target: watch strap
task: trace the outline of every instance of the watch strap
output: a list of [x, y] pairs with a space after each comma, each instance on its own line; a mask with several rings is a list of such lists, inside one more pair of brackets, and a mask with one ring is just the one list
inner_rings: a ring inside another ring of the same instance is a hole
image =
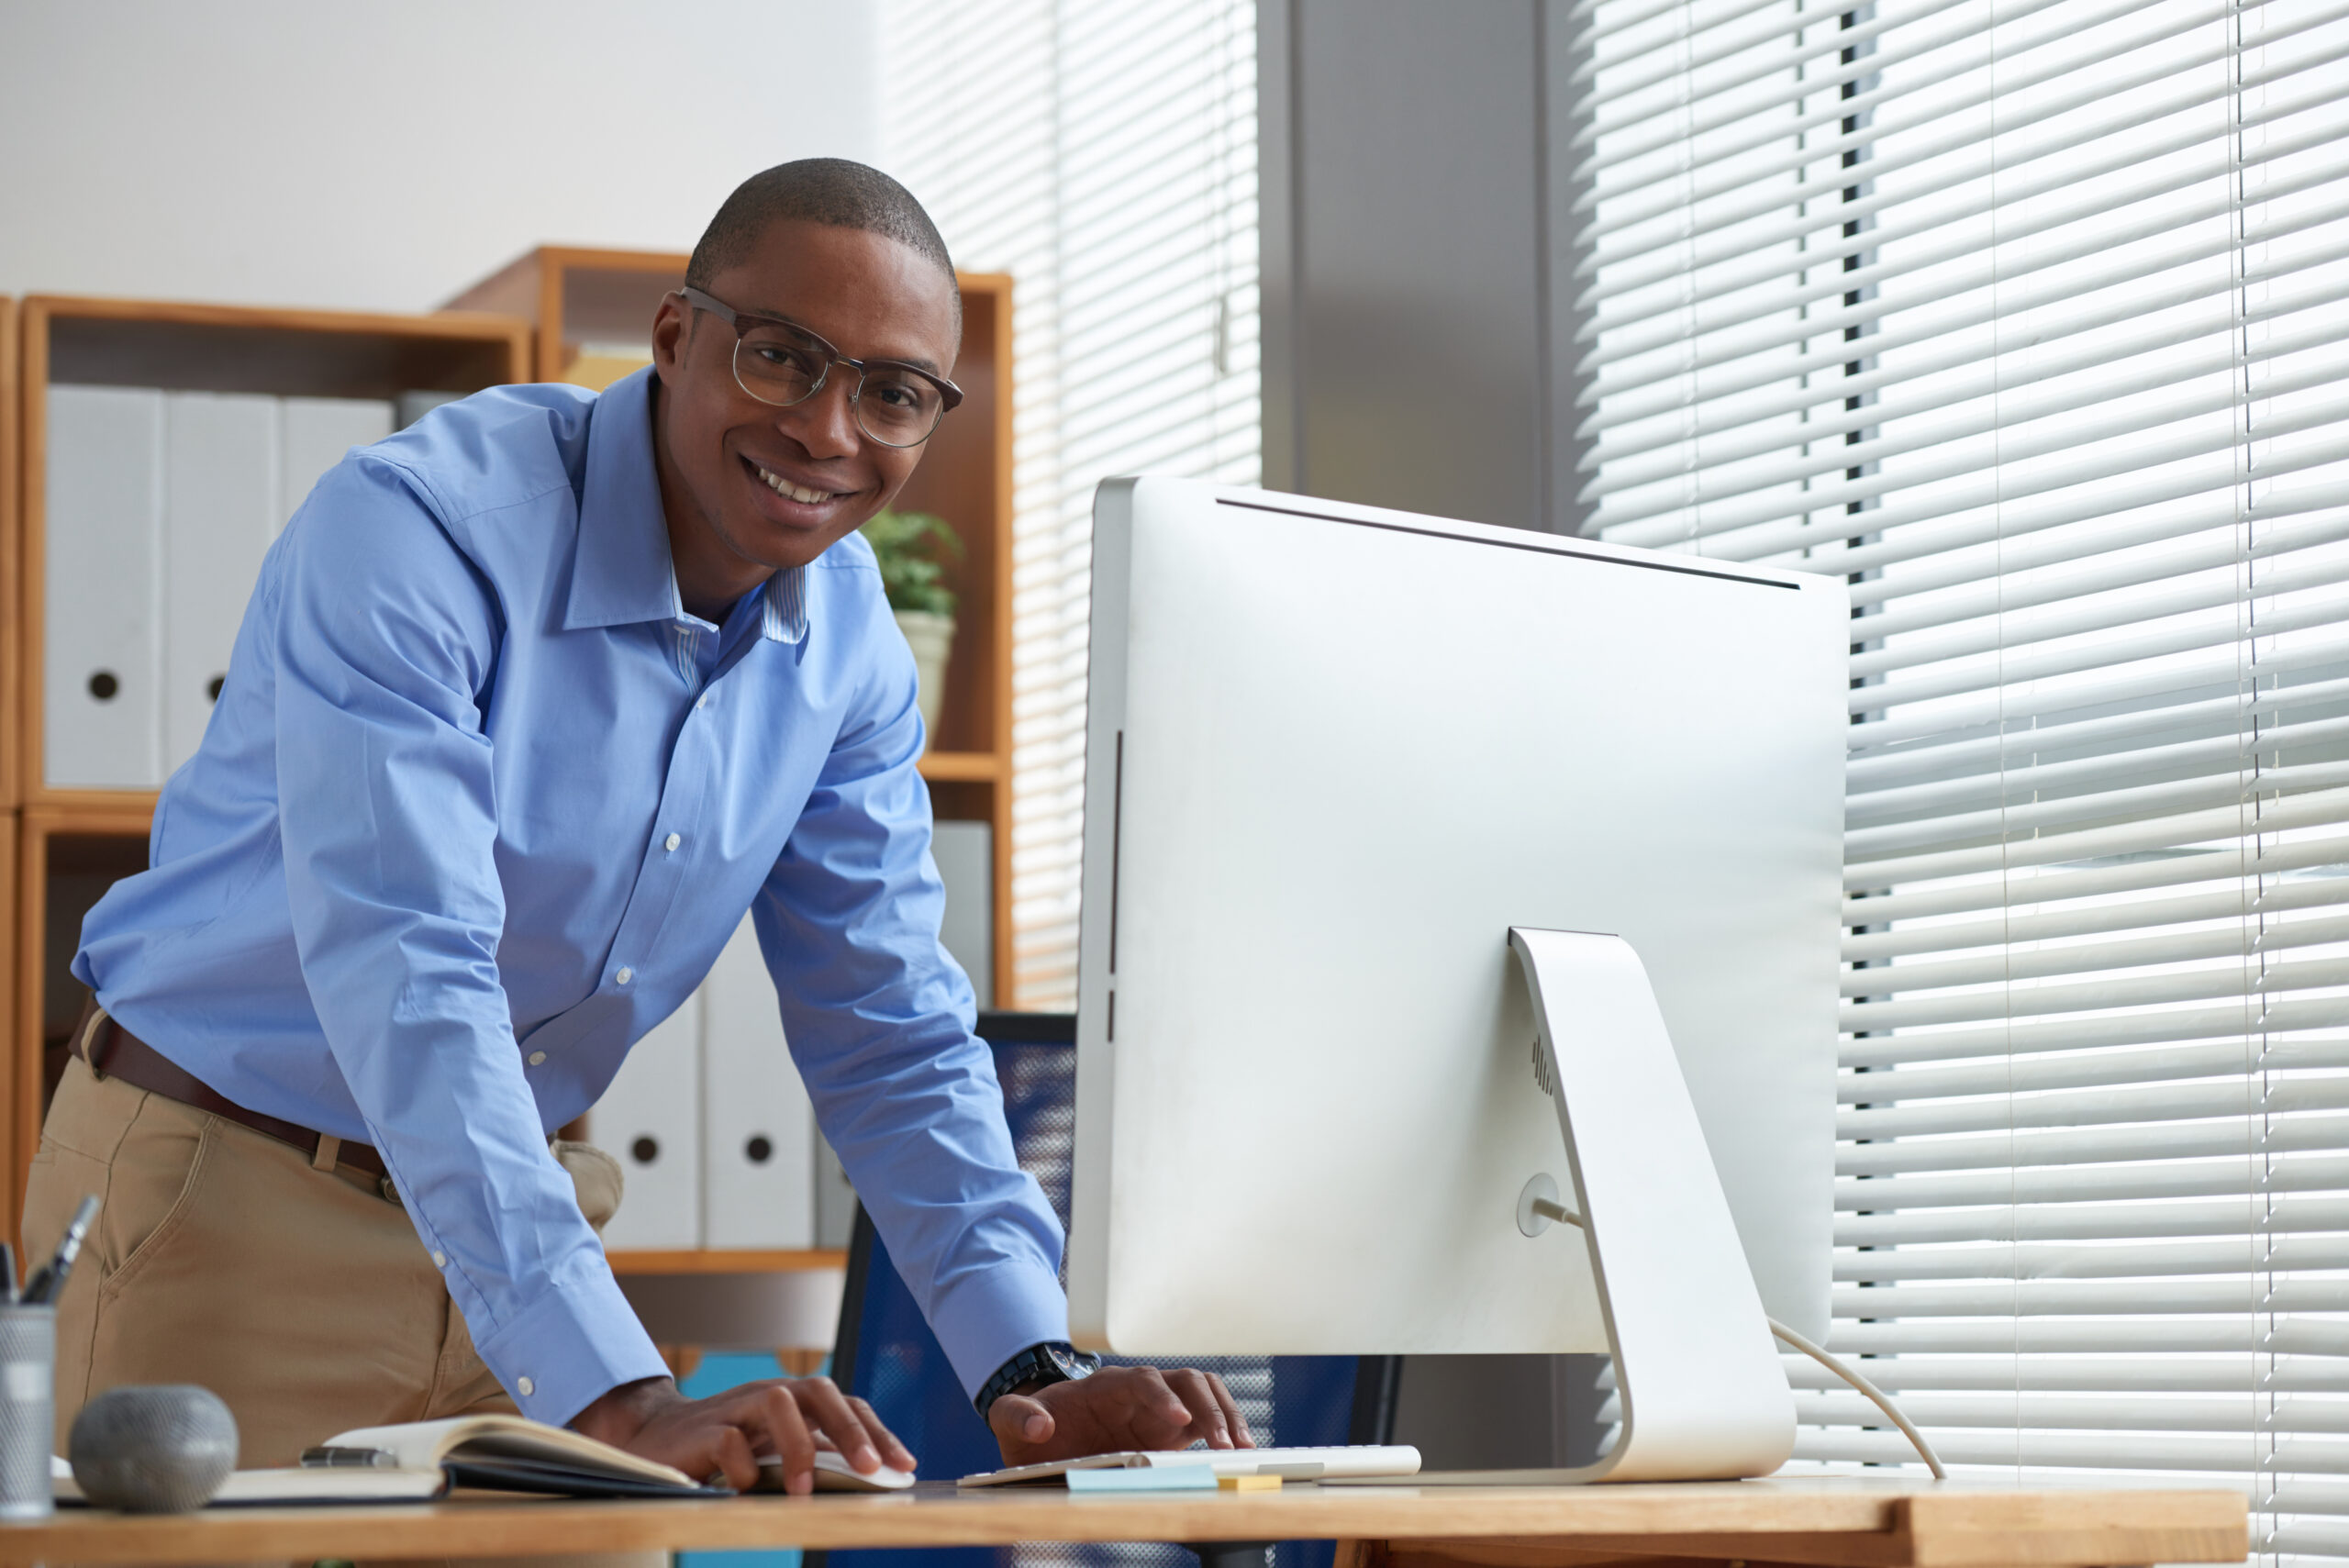
[[1028, 1347], [1005, 1362], [987, 1381], [974, 1397], [974, 1407], [984, 1422], [995, 1399], [1033, 1381], [1047, 1385], [1087, 1376], [1099, 1366], [1099, 1357], [1078, 1351], [1067, 1341], [1047, 1341]]

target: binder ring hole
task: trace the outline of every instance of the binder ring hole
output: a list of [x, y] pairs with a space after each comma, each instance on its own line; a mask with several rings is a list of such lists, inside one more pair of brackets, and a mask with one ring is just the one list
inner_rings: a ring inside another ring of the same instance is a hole
[[745, 1155], [752, 1164], [763, 1164], [773, 1156], [774, 1147], [770, 1140], [765, 1135], [753, 1135], [745, 1144]]
[[121, 686], [117, 678], [111, 671], [98, 670], [90, 676], [87, 686], [90, 695], [96, 700], [103, 702], [111, 700], [118, 695]]
[[639, 1136], [629, 1146], [630, 1156], [639, 1163], [648, 1165], [657, 1161], [660, 1151], [658, 1140], [651, 1136]]

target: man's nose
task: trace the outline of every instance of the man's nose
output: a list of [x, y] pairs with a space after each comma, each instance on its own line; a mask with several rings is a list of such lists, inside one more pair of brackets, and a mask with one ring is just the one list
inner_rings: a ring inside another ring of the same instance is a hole
[[864, 439], [856, 420], [853, 395], [856, 389], [856, 378], [836, 368], [817, 393], [804, 401], [781, 411], [785, 433], [794, 436], [813, 459], [852, 456]]

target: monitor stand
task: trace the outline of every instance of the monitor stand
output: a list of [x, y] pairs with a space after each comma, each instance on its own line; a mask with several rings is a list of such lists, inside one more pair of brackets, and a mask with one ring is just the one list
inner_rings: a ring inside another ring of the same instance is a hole
[[1503, 1479], [1555, 1483], [1731, 1479], [1771, 1474], [1791, 1456], [1797, 1428], [1792, 1393], [1706, 1141], [1645, 971], [1630, 945], [1619, 936], [1512, 928], [1508, 934], [1531, 991], [1540, 1044], [1564, 1140], [1571, 1185], [1562, 1198], [1552, 1177], [1535, 1175], [1519, 1200], [1519, 1224], [1529, 1237], [1541, 1237], [1552, 1222], [1535, 1205], [1573, 1218], [1587, 1248], [1613, 1362], [1620, 1415], [1617, 1442], [1595, 1464], [1569, 1470], [1421, 1475], [1419, 1482]]

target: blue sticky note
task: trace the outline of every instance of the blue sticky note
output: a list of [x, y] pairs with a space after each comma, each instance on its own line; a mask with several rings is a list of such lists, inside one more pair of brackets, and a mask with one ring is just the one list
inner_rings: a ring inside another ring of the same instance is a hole
[[1066, 1486], [1072, 1492], [1199, 1491], [1212, 1493], [1219, 1489], [1214, 1467], [1204, 1462], [1174, 1465], [1127, 1468], [1073, 1469], [1065, 1473]]

